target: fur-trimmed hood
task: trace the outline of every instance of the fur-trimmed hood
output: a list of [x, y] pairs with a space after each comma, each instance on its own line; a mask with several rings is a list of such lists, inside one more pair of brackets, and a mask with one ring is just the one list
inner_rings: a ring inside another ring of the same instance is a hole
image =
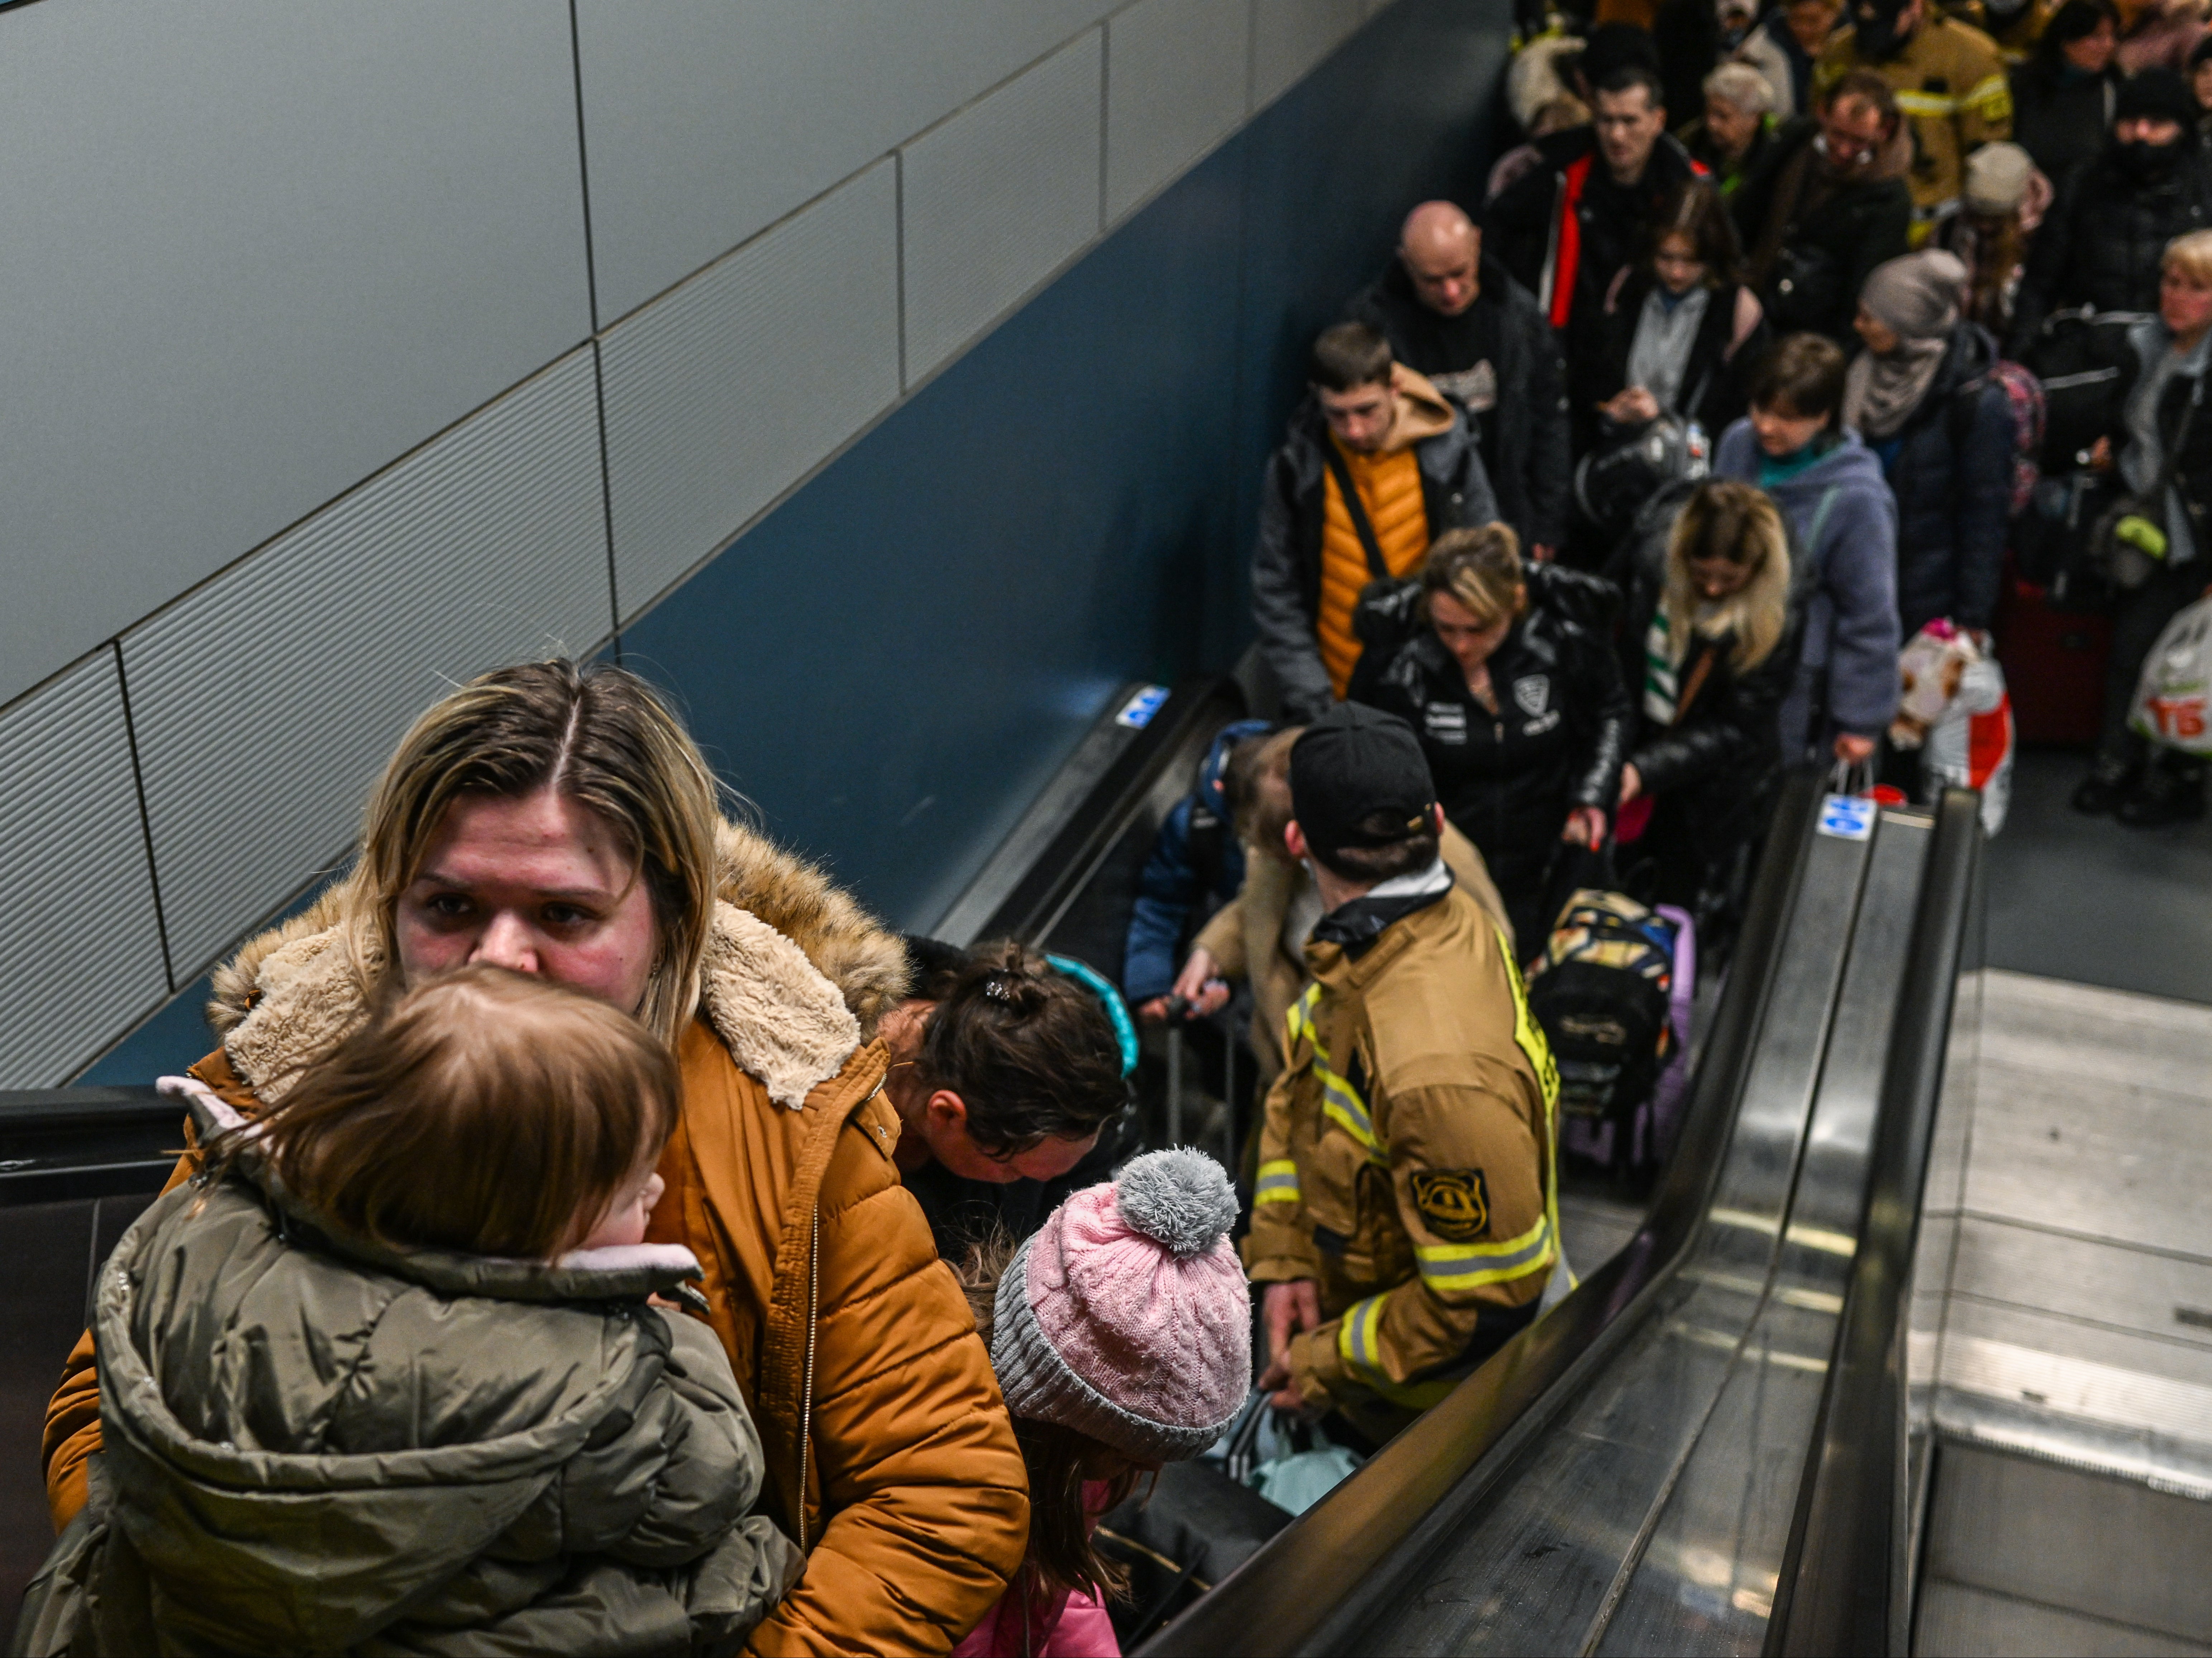
[[[906, 992], [908, 971], [902, 942], [817, 869], [742, 825], [724, 822], [717, 832], [720, 896], [702, 967], [701, 1010], [741, 1067], [762, 1081], [777, 1103], [796, 1109], [813, 1087], [837, 1072], [857, 1048], [872, 1038], [880, 1016]], [[351, 889], [339, 883], [300, 914], [250, 940], [213, 975], [215, 997], [206, 1011], [234, 1070], [269, 1104], [282, 1096], [291, 1076], [354, 1030], [366, 1016], [368, 1000], [362, 974], [378, 975], [381, 963], [355, 963], [342, 928]]]

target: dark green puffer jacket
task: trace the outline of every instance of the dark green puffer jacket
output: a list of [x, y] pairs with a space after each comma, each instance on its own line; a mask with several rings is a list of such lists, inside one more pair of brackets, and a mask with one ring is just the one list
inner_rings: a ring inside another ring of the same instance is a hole
[[235, 1172], [207, 1187], [188, 1182], [161, 1198], [126, 1234], [100, 1276], [94, 1310], [106, 1442], [92, 1466], [92, 1498], [27, 1592], [12, 1649], [18, 1655], [634, 1655], [733, 1652], [799, 1574], [799, 1554], [765, 1516], [746, 1517], [763, 1476], [761, 1448], [724, 1353], [705, 1324], [647, 1304], [696, 1271], [680, 1248], [599, 1250], [553, 1265], [331, 1243], [276, 1190]]

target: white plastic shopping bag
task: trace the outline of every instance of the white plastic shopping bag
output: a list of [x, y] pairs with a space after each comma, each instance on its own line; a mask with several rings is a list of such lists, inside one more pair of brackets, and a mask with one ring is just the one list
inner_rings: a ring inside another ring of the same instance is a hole
[[2208, 690], [2212, 690], [2212, 596], [2189, 604], [2172, 618], [2144, 661], [2130, 720], [2133, 729], [2154, 742], [2197, 756], [2212, 755], [2212, 730], [2208, 730]]

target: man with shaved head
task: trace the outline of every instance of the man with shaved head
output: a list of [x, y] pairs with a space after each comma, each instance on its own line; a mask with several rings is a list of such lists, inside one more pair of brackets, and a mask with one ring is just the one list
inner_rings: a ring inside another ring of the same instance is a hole
[[1396, 361], [1422, 374], [1465, 407], [1502, 514], [1535, 557], [1549, 558], [1565, 531], [1570, 489], [1569, 425], [1562, 364], [1557, 342], [1533, 295], [1483, 252], [1481, 233], [1460, 206], [1432, 200], [1417, 206], [1405, 222], [1396, 257], [1378, 279], [1353, 300], [1349, 312], [1389, 338]]

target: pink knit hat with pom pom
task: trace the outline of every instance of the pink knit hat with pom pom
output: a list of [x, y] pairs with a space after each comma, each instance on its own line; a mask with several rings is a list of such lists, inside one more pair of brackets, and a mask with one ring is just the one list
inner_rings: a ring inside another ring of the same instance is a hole
[[992, 1357], [1011, 1414], [1072, 1428], [1134, 1458], [1174, 1460], [1196, 1455], [1219, 1437], [1244, 1402], [1251, 1382], [1251, 1328], [1248, 1283], [1227, 1235], [1237, 1214], [1235, 1196], [1221, 1165], [1196, 1151], [1176, 1148], [1134, 1158], [1112, 1182], [1087, 1187], [1063, 1202], [1010, 1262], [995, 1291]]

